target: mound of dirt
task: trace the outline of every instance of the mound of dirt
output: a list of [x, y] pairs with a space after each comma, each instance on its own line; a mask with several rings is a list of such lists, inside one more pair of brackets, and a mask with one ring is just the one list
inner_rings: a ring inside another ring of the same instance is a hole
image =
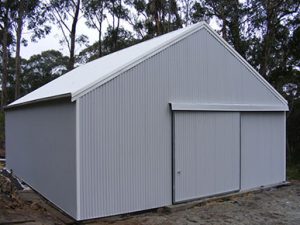
[[3, 193], [7, 195], [12, 195], [15, 191], [22, 190], [23, 190], [23, 188], [18, 179], [17, 179], [13, 176], [7, 171], [5, 170], [1, 170], [0, 173], [0, 193]]
[[48, 204], [48, 202], [32, 190], [30, 189], [7, 171], [5, 170], [0, 171], [0, 224], [38, 224], [53, 225], [74, 224], [73, 220]]

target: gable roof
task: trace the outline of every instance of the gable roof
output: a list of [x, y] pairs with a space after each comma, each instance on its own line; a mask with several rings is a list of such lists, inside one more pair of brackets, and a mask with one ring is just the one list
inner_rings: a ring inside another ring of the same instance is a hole
[[152, 56], [192, 34], [204, 28], [210, 33], [239, 60], [251, 71], [253, 75], [267, 87], [280, 101], [286, 105], [286, 100], [265, 80], [227, 43], [214, 31], [210, 27], [206, 22], [202, 22], [180, 29], [135, 45], [116, 52], [100, 58], [79, 67], [63, 75], [8, 105], [8, 107], [32, 103], [37, 101], [41, 101], [63, 97], [70, 96], [72, 101], [121, 74], [123, 72], [131, 68]]

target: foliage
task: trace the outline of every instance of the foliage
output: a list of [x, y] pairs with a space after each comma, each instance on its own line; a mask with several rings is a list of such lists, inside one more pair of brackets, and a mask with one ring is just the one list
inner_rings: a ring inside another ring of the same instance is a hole
[[[21, 66], [22, 76], [20, 77], [21, 81], [21, 94], [22, 96], [30, 92], [51, 81], [61, 75], [67, 72], [68, 56], [63, 56], [61, 52], [53, 50], [48, 50], [36, 55], [31, 56], [28, 60], [24, 59], [21, 60]], [[8, 67], [8, 80], [7, 84], [8, 98], [7, 97], [8, 104], [14, 100], [14, 93], [15, 81], [14, 77], [15, 71], [15, 58], [9, 56]], [[0, 64], [0, 70], [2, 69]]]
[[[76, 43], [82, 45], [88, 43], [88, 38], [86, 35], [82, 35], [78, 36], [77, 33], [77, 27], [78, 21], [80, 17], [81, 7], [81, 0], [51, 0], [49, 5], [51, 14], [50, 15], [51, 20], [56, 24], [61, 31], [63, 38], [60, 42], [62, 44], [66, 43], [69, 51], [69, 55], [68, 70], [72, 70], [75, 65], [75, 47]], [[68, 24], [68, 20], [71, 20], [71, 24]]]
[[13, 50], [15, 50], [15, 67], [14, 71], [15, 87], [15, 98], [19, 98], [20, 92], [21, 60], [20, 55], [21, 44], [27, 45], [28, 40], [24, 39], [22, 35], [23, 33], [23, 28], [26, 27], [31, 33], [31, 40], [36, 41], [41, 38], [46, 36], [50, 31], [50, 27], [45, 24], [47, 20], [47, 16], [48, 12], [47, 7], [42, 1], [38, 0], [13, 0], [7, 1], [0, 1], [0, 28], [2, 55], [2, 68], [1, 72], [2, 82], [2, 95], [1, 97], [2, 107], [7, 103], [8, 97], [8, 85], [7, 80], [9, 79], [8, 68], [9, 58]]
[[53, 50], [43, 51], [41, 54], [31, 56], [29, 60], [23, 60], [22, 65], [23, 74], [22, 79], [22, 94], [24, 95], [36, 89], [58, 77], [65, 73], [67, 70], [68, 61], [68, 57], [63, 56], [61, 52]]
[[287, 151], [288, 161], [293, 164], [298, 162], [299, 164], [300, 162], [300, 135], [299, 137], [300, 131], [300, 99], [296, 99], [294, 103], [293, 108], [289, 115], [288, 114], [287, 123], [287, 128], [288, 126], [287, 132], [288, 146]]
[[127, 17], [127, 21], [132, 25], [135, 31], [140, 38], [144, 40], [175, 30], [182, 27], [182, 19], [179, 14], [179, 9], [180, 9], [176, 0], [135, 0], [130, 3], [130, 6], [134, 8], [136, 12]]
[[300, 164], [288, 164], [287, 167], [287, 179], [290, 180], [300, 180]]
[[[133, 37], [132, 33], [128, 31], [121, 27], [118, 32], [118, 37], [117, 41], [115, 45], [113, 44], [114, 40], [112, 35], [113, 29], [112, 27], [108, 27], [107, 32], [104, 36], [103, 40], [101, 42], [101, 52], [102, 56], [104, 56], [113, 52], [130, 46], [137, 43], [138, 41]], [[77, 57], [77, 63], [82, 64], [89, 62], [98, 58], [99, 58], [99, 42], [95, 42], [94, 44], [86, 48], [79, 53]]]
[[100, 57], [102, 56], [102, 32], [103, 22], [106, 17], [106, 9], [108, 5], [108, 2], [103, 0], [83, 0], [83, 8], [84, 16], [86, 19], [86, 24], [89, 28], [96, 29], [98, 32], [98, 37], [97, 52], [97, 56]]

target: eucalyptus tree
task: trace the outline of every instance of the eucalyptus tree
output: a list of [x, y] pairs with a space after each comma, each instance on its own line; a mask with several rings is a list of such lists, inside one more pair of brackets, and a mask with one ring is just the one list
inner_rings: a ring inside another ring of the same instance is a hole
[[[66, 43], [69, 51], [69, 57], [68, 70], [73, 70], [75, 63], [75, 50], [76, 42], [80, 44], [86, 43], [88, 39], [86, 35], [81, 35], [77, 37], [77, 28], [78, 22], [80, 18], [81, 8], [81, 0], [50, 0], [51, 12], [51, 19], [55, 22], [62, 33], [63, 37], [61, 44]], [[68, 24], [69, 19], [71, 22], [71, 24]]]
[[246, 41], [245, 26], [244, 20], [245, 21], [247, 12], [245, 8], [245, 3], [242, 3], [238, 0], [221, 0], [217, 1], [211, 0], [205, 0], [201, 1], [196, 1], [192, 8], [193, 10], [191, 15], [193, 22], [197, 22], [201, 20], [207, 20], [205, 21], [216, 20], [220, 27], [220, 32], [223, 38], [228, 42], [245, 58], [246, 56], [247, 45]]
[[41, 38], [46, 36], [50, 31], [50, 26], [46, 24], [48, 18], [47, 13], [48, 15], [48, 9], [47, 5], [42, 2], [44, 1], [38, 0], [13, 0], [10, 2], [14, 2], [16, 8], [15, 11], [15, 19], [11, 22], [15, 28], [16, 51], [15, 54], [15, 100], [20, 96], [20, 88], [21, 66], [21, 58], [20, 53], [21, 49], [21, 45], [22, 41], [26, 46], [27, 41], [23, 37], [23, 29], [25, 25], [27, 31], [31, 33], [31, 41], [36, 41]]
[[107, 0], [107, 5], [106, 5], [108, 12], [108, 16], [109, 14], [111, 18], [111, 22], [108, 24], [107, 33], [109, 36], [110, 34], [110, 42], [107, 44], [111, 44], [110, 48], [112, 52], [119, 50], [120, 48], [118, 45], [119, 36], [121, 28], [122, 28], [121, 23], [121, 21], [126, 19], [128, 15], [128, 10], [123, 0]]
[[299, 9], [300, 5], [300, 1], [288, 0], [277, 1], [275, 0], [255, 0], [246, 2], [249, 9], [249, 20], [248, 29], [250, 35], [252, 32], [252, 41], [255, 46], [254, 51], [252, 55], [256, 56], [252, 63], [256, 65], [262, 75], [267, 79], [269, 79], [272, 69], [276, 67], [278, 60], [280, 51], [275, 47], [282, 44], [282, 34], [287, 34], [286, 38], [289, 38], [292, 34], [296, 26], [292, 26], [292, 23], [295, 19], [295, 17], [299, 16], [300, 11]]
[[63, 56], [61, 52], [54, 50], [47, 50], [39, 54], [33, 55], [28, 59], [23, 59], [22, 64], [22, 68], [24, 75], [21, 80], [22, 85], [21, 88], [22, 94], [26, 94], [36, 89], [58, 77], [64, 74], [67, 70], [67, 66], [69, 60], [67, 56]]
[[89, 28], [96, 29], [98, 32], [98, 46], [97, 44], [98, 50], [98, 57], [102, 57], [102, 39], [103, 27], [103, 23], [106, 18], [108, 3], [106, 0], [83, 0], [82, 2], [83, 6], [83, 10], [84, 16], [86, 19], [86, 24]]
[[12, 36], [13, 29], [11, 21], [15, 20], [14, 19], [16, 7], [13, 1], [7, 0], [5, 1], [0, 1], [0, 30], [1, 40], [2, 62], [2, 67], [1, 74], [2, 72], [1, 81], [2, 85], [1, 86], [1, 110], [6, 105], [7, 101], [7, 95], [8, 97], [7, 91], [8, 69], [9, 58], [10, 52], [9, 48], [10, 46], [13, 42], [13, 34]]
[[183, 21], [180, 15], [180, 8], [178, 2], [175, 0], [137, 0], [130, 2], [131, 6], [135, 9], [135, 13], [128, 19], [129, 23], [133, 25], [134, 30], [136, 31], [138, 35], [144, 39], [146, 39], [164, 34], [182, 27]]

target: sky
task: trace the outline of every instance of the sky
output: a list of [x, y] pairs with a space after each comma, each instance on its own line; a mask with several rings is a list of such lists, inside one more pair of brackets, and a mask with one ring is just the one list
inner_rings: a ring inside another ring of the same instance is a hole
[[[44, 51], [52, 49], [60, 51], [65, 55], [69, 55], [67, 45], [61, 45], [60, 42], [63, 38], [62, 34], [58, 27], [54, 24], [50, 24], [52, 28], [50, 33], [46, 37], [41, 39], [36, 42], [30, 42], [30, 32], [24, 29], [23, 37], [28, 40], [28, 44], [26, 47], [24, 46], [21, 47], [21, 57], [28, 59], [33, 55], [38, 54]], [[89, 45], [91, 45], [98, 40], [98, 34], [97, 30], [89, 28], [85, 25], [85, 19], [82, 15], [78, 22], [77, 35], [85, 34], [89, 39]], [[211, 20], [210, 25], [213, 29], [218, 29], [218, 25], [216, 20]], [[87, 46], [78, 46], [78, 43], [75, 50], [75, 54], [77, 54]], [[127, 23], [123, 21], [121, 24], [123, 26], [128, 30], [132, 31], [132, 27]], [[104, 24], [103, 30], [105, 31], [110, 21], [109, 17]]]
[[[44, 51], [52, 49], [60, 51], [65, 55], [68, 55], [68, 49], [66, 45], [61, 45], [60, 42], [63, 38], [62, 34], [58, 27], [54, 24], [50, 24], [51, 28], [51, 32], [46, 37], [41, 39], [36, 42], [33, 42], [29, 41], [27, 46], [26, 47], [22, 46], [21, 51], [21, 57], [27, 59], [31, 56], [35, 54], [38, 54]], [[84, 34], [89, 37], [89, 43], [90, 45], [94, 43], [98, 38], [98, 34], [96, 30], [88, 28], [85, 24], [85, 20], [82, 16], [78, 23], [77, 31], [77, 35]], [[30, 40], [30, 33], [25, 30], [24, 33], [24, 38], [28, 40]], [[76, 53], [85, 48], [85, 46], [81, 46], [81, 47], [77, 45], [76, 49]]]

